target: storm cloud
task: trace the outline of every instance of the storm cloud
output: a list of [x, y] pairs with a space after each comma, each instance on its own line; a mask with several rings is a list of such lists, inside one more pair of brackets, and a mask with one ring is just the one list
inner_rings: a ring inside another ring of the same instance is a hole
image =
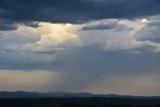
[[[97, 20], [109, 18], [118, 18], [131, 19], [139, 17], [143, 17], [155, 15], [159, 15], [160, 14], [159, 9], [160, 11], [160, 1], [158, 0], [140, 0], [142, 1], [136, 0], [123, 0], [119, 1], [115, 0], [66, 0], [13, 0], [1, 0], [0, 3], [0, 19], [3, 20], [7, 20], [7, 22], [2, 25], [4, 26], [0, 26], [1, 30], [8, 29], [15, 29], [14, 24], [19, 23], [23, 23], [26, 21], [33, 21], [59, 23], [82, 23], [94, 20]], [[8, 26], [8, 21], [12, 24]]]

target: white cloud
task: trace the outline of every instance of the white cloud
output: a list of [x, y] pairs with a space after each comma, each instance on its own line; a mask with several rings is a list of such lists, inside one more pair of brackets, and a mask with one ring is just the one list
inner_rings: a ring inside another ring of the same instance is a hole
[[65, 47], [70, 46], [78, 46], [80, 45], [80, 41], [77, 35], [76, 36], [76, 32], [78, 28], [78, 26], [75, 26], [71, 24], [54, 24], [41, 22], [40, 24], [39, 22], [40, 27], [36, 28], [32, 28], [24, 26], [19, 28], [20, 30], [20, 34], [24, 29], [27, 33], [28, 32], [33, 35], [38, 35], [40, 39], [32, 43], [28, 43], [21, 45], [11, 45], [10, 44], [9, 49], [13, 50], [29, 52], [47, 52], [65, 49]]
[[[95, 43], [100, 44], [103, 49], [107, 51], [127, 51], [132, 52], [136, 51], [149, 52], [159, 52], [160, 44], [156, 42], [148, 40], [142, 40], [139, 38], [147, 38], [148, 36], [148, 39], [154, 38], [154, 40], [156, 40], [160, 37], [156, 35], [159, 35], [160, 33], [158, 29], [155, 29], [155, 26], [151, 26], [149, 25], [155, 21], [154, 19], [145, 19], [141, 18], [143, 19], [131, 20], [123, 19], [125, 20], [113, 19], [109, 19], [91, 22], [84, 25], [84, 28], [88, 27], [89, 30], [82, 30], [80, 33], [82, 41], [83, 41], [87, 44], [93, 44]], [[119, 30], [115, 30], [120, 27], [122, 28]], [[152, 34], [156, 32], [158, 34], [154, 35]], [[158, 22], [160, 19], [158, 20], [157, 18]], [[100, 29], [101, 27], [101, 30], [98, 29]], [[152, 32], [151, 30], [152, 28]]]

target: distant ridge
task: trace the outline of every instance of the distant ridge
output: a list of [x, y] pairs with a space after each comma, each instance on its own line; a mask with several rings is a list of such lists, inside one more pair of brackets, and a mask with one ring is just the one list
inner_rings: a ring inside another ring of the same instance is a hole
[[84, 92], [79, 93], [63, 92], [45, 92], [41, 93], [39, 92], [35, 92], [19, 91], [15, 91], [11, 92], [5, 91], [1, 91], [0, 94], [0, 98], [37, 98], [52, 97], [61, 97], [59, 98], [66, 97], [113, 97], [128, 98], [139, 98], [143, 99], [148, 98], [154, 98], [158, 99], [156, 98], [160, 99], [160, 96], [152, 96], [148, 97], [144, 96], [137, 96], [125, 95], [109, 94], [95, 94]]

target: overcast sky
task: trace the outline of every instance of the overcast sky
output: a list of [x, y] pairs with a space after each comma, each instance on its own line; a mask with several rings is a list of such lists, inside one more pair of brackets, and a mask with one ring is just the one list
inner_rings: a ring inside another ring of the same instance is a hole
[[107, 94], [109, 93], [135, 95], [144, 95], [149, 96], [156, 95], [160, 95], [160, 13], [160, 0], [0, 0], [0, 91], [14, 91], [18, 90], [31, 91], [38, 91], [42, 92], [53, 91], [81, 92], [102, 93]]

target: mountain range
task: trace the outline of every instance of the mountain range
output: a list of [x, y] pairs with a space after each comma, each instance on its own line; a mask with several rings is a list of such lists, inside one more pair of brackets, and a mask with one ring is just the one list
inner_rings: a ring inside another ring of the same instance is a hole
[[35, 92], [19, 91], [14, 91], [10, 92], [6, 91], [1, 91], [0, 94], [0, 98], [37, 98], [52, 97], [56, 97], [60, 98], [67, 97], [113, 97], [128, 98], [138, 98], [142, 99], [149, 98], [154, 98], [158, 99], [156, 98], [160, 99], [160, 96], [137, 96], [125, 95], [109, 94], [94, 94], [86, 92], [77, 93], [65, 92]]

